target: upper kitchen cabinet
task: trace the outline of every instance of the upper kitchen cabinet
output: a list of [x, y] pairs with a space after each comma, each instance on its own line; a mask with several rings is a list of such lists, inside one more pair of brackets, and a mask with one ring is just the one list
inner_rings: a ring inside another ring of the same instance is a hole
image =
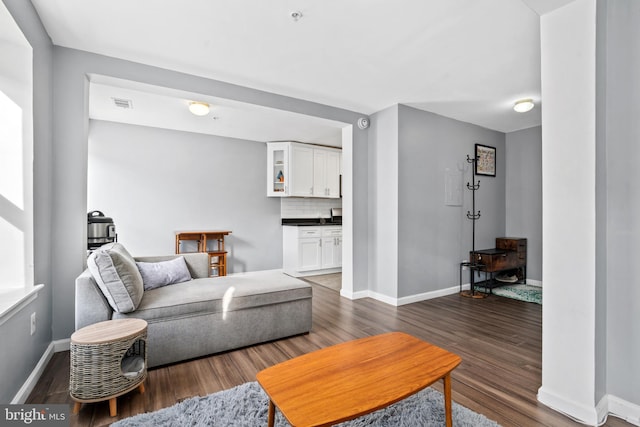
[[308, 144], [292, 142], [273, 142], [267, 144], [268, 149], [267, 182], [267, 195], [271, 197], [303, 197], [340, 198], [340, 178], [341, 150]]
[[267, 146], [268, 159], [267, 176], [267, 196], [276, 197], [289, 196], [289, 151], [287, 143], [269, 143]]
[[315, 149], [313, 157], [313, 195], [317, 197], [336, 198], [340, 197], [340, 176], [341, 152], [337, 150], [323, 149]]

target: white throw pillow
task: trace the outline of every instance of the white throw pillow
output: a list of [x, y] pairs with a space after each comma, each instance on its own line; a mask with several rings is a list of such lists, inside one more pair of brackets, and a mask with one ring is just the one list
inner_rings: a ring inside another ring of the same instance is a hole
[[169, 285], [188, 281], [192, 279], [185, 261], [184, 257], [181, 256], [171, 260], [158, 262], [136, 262], [137, 266], [142, 278], [144, 290], [149, 290]]

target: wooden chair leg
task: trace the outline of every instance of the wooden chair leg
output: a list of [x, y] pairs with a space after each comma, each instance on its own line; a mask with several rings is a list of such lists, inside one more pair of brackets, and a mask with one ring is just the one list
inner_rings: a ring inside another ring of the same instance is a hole
[[138, 387], [139, 392], [144, 395], [145, 389], [144, 383], [141, 383]]
[[79, 412], [81, 408], [81, 402], [75, 402], [72, 413], [73, 415], [77, 415]]

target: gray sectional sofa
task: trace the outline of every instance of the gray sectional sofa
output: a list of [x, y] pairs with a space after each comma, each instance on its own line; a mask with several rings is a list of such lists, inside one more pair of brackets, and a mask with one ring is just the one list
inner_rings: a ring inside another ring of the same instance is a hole
[[[116, 243], [107, 248], [107, 252], [88, 258], [89, 267], [76, 279], [75, 318], [76, 330], [90, 324], [111, 319], [138, 318], [148, 321], [147, 354], [149, 368], [290, 336], [310, 332], [312, 320], [312, 288], [308, 283], [286, 275], [280, 270], [259, 271], [208, 278], [208, 255], [199, 253], [167, 256], [130, 258], [126, 250]], [[140, 289], [135, 262], [156, 263], [173, 260], [183, 255], [192, 280], [147, 290]]]

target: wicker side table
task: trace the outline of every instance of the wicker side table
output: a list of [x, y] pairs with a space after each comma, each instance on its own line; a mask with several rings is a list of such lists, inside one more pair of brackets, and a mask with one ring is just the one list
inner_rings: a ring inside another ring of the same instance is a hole
[[[144, 384], [147, 374], [146, 340], [147, 328], [147, 322], [140, 319], [116, 319], [93, 324], [76, 331], [71, 337], [70, 354], [71, 359], [69, 388], [72, 399], [76, 401], [73, 411], [74, 415], [78, 413], [82, 403], [88, 403], [109, 400], [110, 413], [112, 417], [117, 415], [117, 397], [137, 388], [144, 394]], [[129, 372], [123, 372], [123, 366], [127, 371], [132, 366], [136, 369]]]

